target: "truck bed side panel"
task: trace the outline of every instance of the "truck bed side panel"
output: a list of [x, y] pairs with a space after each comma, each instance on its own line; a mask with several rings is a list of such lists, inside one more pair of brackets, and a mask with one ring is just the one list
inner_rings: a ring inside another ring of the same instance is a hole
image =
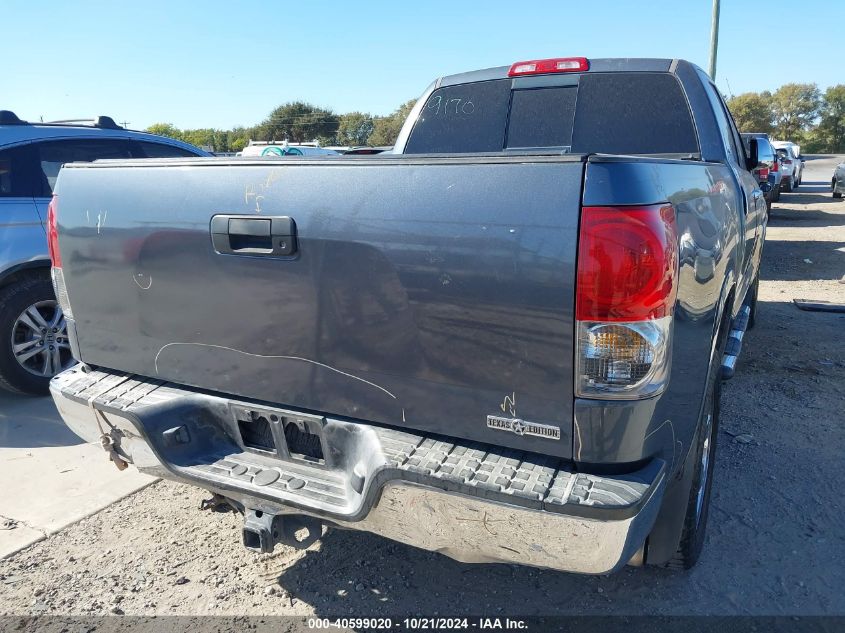
[[742, 238], [748, 224], [753, 236], [756, 219], [743, 213], [741, 192], [729, 169], [724, 164], [681, 161], [631, 160], [620, 157], [593, 157], [587, 166], [584, 204], [639, 205], [671, 201], [675, 210], [680, 249], [678, 287], [674, 316], [670, 382], [664, 394], [647, 401], [609, 401], [576, 399], [575, 410], [578, 433], [575, 438], [574, 454], [577, 461], [589, 464], [632, 463], [658, 455], [674, 470], [689, 451], [699, 417], [719, 313], [728, 289], [735, 281], [744, 246]]

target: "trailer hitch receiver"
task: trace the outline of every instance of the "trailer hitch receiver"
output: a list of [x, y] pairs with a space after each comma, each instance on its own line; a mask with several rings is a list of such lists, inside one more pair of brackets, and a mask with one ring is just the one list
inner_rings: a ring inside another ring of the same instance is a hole
[[305, 549], [322, 537], [322, 522], [317, 518], [304, 515], [275, 515], [258, 510], [247, 509], [245, 515], [245, 521], [243, 529], [243, 543], [246, 548], [260, 553], [271, 553], [277, 543], [300, 549]]

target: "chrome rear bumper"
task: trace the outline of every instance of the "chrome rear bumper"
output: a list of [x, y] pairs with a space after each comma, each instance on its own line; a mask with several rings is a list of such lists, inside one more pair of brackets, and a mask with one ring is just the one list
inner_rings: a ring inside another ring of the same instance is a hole
[[[194, 391], [158, 381], [77, 366], [55, 377], [50, 385], [53, 398], [67, 425], [84, 440], [97, 441], [106, 433], [119, 456], [143, 472], [206, 488], [233, 500], [245, 508], [275, 515], [307, 515], [337, 526], [366, 531], [467, 562], [506, 562], [573, 572], [599, 574], [614, 571], [629, 561], [643, 544], [654, 523], [665, 486], [665, 463], [657, 459], [632, 474], [608, 477], [578, 473], [565, 461], [505, 449], [297, 412]], [[322, 446], [321, 459], [304, 458], [285, 442], [287, 423], [317, 430]], [[267, 420], [274, 445], [260, 450], [245, 444], [238, 421], [246, 415]]]

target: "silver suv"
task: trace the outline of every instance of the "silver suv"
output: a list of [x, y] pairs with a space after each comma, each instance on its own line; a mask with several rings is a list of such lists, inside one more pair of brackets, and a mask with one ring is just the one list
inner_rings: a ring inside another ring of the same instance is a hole
[[[62, 312], [55, 299], [50, 278], [50, 264], [45, 227], [48, 206], [59, 170], [64, 163], [111, 158], [153, 158], [206, 156], [210, 154], [186, 143], [120, 127], [109, 117], [102, 116], [90, 121], [63, 121], [51, 123], [27, 123], [10, 111], [0, 110], [0, 387], [33, 394], [47, 394], [50, 377], [73, 364]], [[92, 227], [103, 221], [94, 216]]]

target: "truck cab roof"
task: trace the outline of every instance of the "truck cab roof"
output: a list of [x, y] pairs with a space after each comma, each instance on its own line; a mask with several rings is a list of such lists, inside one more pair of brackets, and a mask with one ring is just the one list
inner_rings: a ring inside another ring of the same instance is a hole
[[[588, 60], [588, 68], [582, 72], [670, 72], [673, 66], [680, 62], [693, 65], [683, 60], [663, 58], [599, 58]], [[514, 65], [509, 66], [501, 66], [444, 76], [438, 79], [435, 83], [437, 87], [472, 82], [507, 78], [509, 71]], [[556, 76], [551, 73], [537, 73], [539, 74]]]

